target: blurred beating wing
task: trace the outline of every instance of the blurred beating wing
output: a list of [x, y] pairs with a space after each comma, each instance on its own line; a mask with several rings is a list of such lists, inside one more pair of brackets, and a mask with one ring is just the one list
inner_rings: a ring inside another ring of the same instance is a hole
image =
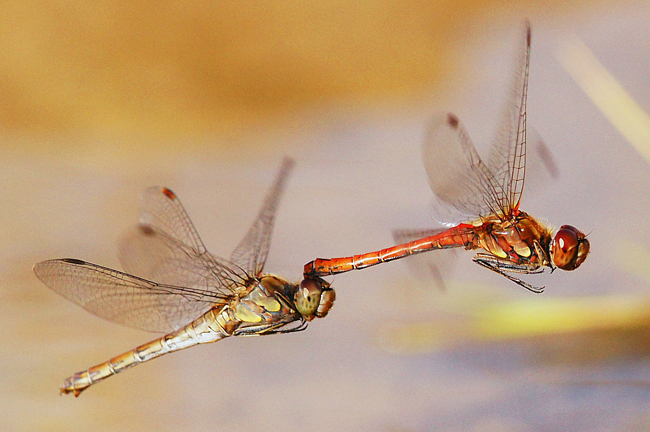
[[141, 209], [140, 224], [129, 231], [118, 244], [118, 256], [125, 271], [158, 283], [186, 287], [214, 293], [216, 297], [228, 297], [234, 294], [236, 289], [247, 284], [250, 278], [246, 272], [234, 264], [210, 254], [205, 247], [180, 201], [172, 191], [166, 188], [154, 187], [145, 190], [141, 198]]
[[[434, 285], [442, 291], [446, 291], [446, 281], [453, 270], [455, 260], [457, 253], [456, 249], [448, 249], [434, 253], [422, 253], [410, 258], [407, 262], [414, 274], [424, 279], [433, 279]], [[446, 229], [399, 229], [393, 231], [393, 238], [397, 244], [402, 244], [439, 234]]]
[[428, 175], [430, 187], [439, 200], [457, 209], [461, 214], [460, 219], [475, 219], [479, 216], [486, 216], [492, 213], [499, 213], [500, 205], [502, 200], [499, 195], [500, 187], [487, 167], [482, 161], [462, 124], [455, 115], [449, 113], [436, 115], [432, 120], [425, 139], [422, 156], [424, 165]]
[[34, 272], [49, 288], [99, 317], [127, 326], [154, 332], [169, 332], [177, 329], [190, 322], [215, 305], [226, 304], [229, 298], [217, 292], [192, 288], [160, 284], [94, 264], [74, 259], [60, 259], [40, 262], [34, 266]]
[[265, 199], [264, 203], [256, 219], [246, 235], [231, 255], [230, 260], [238, 265], [250, 274], [254, 276], [259, 276], [262, 272], [268, 255], [276, 211], [284, 189], [287, 180], [295, 164], [291, 158], [285, 157], [283, 161], [275, 181], [268, 194]]
[[527, 24], [524, 55], [518, 64], [512, 97], [508, 97], [508, 101], [487, 165], [482, 161], [462, 124], [456, 116], [450, 113], [437, 115], [432, 120], [426, 134], [423, 149], [423, 162], [428, 175], [430, 186], [439, 199], [460, 211], [462, 219], [474, 219], [494, 214], [504, 218], [510, 215], [511, 211], [518, 207], [524, 183], [526, 156], [526, 104], [530, 47], [530, 29]]

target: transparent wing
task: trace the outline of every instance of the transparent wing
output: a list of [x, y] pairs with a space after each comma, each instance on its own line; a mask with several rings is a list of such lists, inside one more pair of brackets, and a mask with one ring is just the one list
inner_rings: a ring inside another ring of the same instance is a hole
[[143, 192], [140, 199], [141, 214], [140, 215], [140, 224], [147, 226], [151, 226], [170, 237], [175, 239], [179, 242], [192, 249], [196, 255], [201, 255], [207, 251], [194, 226], [181, 203], [173, 191], [167, 188], [161, 187], [150, 187]]
[[199, 289], [212, 292], [217, 295], [228, 296], [234, 294], [238, 287], [246, 286], [250, 278], [245, 272], [235, 265], [212, 255], [207, 252], [198, 255], [184, 244], [151, 226], [141, 224], [127, 232], [118, 244], [118, 256], [121, 264], [126, 272], [160, 283]]
[[497, 132], [491, 146], [491, 150], [487, 165], [504, 192], [504, 201], [500, 206], [506, 210], [518, 209], [524, 185], [526, 161], [526, 140], [527, 136], [526, 121], [526, 107], [528, 86], [531, 34], [530, 25], [526, 21], [524, 31], [524, 36], [514, 71], [510, 91], [502, 110]]
[[543, 191], [548, 189], [551, 184], [559, 178], [560, 174], [556, 159], [552, 151], [535, 130], [529, 127], [527, 133], [527, 145], [526, 184], [527, 196], [532, 196], [540, 194]]
[[519, 59], [512, 91], [502, 115], [497, 135], [494, 140], [487, 164], [483, 162], [471, 141], [467, 132], [456, 116], [450, 113], [437, 115], [432, 120], [426, 134], [423, 149], [423, 160], [429, 179], [430, 186], [439, 199], [459, 210], [463, 219], [482, 217], [492, 214], [505, 218], [518, 207], [524, 183], [526, 156], [526, 104], [530, 47], [530, 28], [526, 24], [526, 31], [524, 55]]
[[262, 273], [269, 251], [272, 232], [275, 218], [275, 214], [287, 180], [295, 164], [291, 158], [285, 157], [283, 161], [275, 181], [268, 194], [265, 199], [264, 203], [256, 219], [246, 235], [231, 255], [230, 260], [245, 270], [251, 275], [258, 276]]
[[226, 260], [213, 256], [207, 251], [180, 201], [172, 191], [166, 188], [154, 187], [146, 190], [142, 195], [140, 224], [126, 233], [118, 244], [118, 257], [125, 271], [158, 283], [180, 286], [214, 292], [217, 296], [229, 296], [235, 293], [237, 287], [246, 286], [250, 278], [244, 270]]
[[[434, 253], [422, 253], [410, 258], [407, 262], [415, 275], [424, 279], [433, 279], [434, 285], [442, 291], [446, 290], [446, 281], [452, 273], [457, 254], [456, 249], [448, 249]], [[401, 244], [439, 234], [447, 229], [398, 229], [393, 231], [393, 238], [397, 244]]]
[[154, 332], [167, 332], [175, 330], [192, 321], [214, 306], [224, 305], [231, 299], [219, 293], [201, 289], [160, 284], [104, 267], [75, 259], [58, 259], [39, 262], [34, 267], [34, 271], [39, 279], [54, 291], [99, 317], [131, 327]]
[[459, 119], [450, 113], [436, 115], [432, 120], [426, 134], [423, 149], [423, 162], [428, 175], [430, 187], [439, 200], [457, 209], [461, 214], [460, 219], [474, 219], [478, 216], [486, 216], [492, 213], [500, 214], [501, 205], [504, 201], [502, 189], [488, 168], [481, 159]]
[[448, 229], [446, 228], [442, 228], [440, 229], [398, 229], [393, 231], [393, 238], [397, 244], [401, 244], [420, 239], [428, 237], [439, 234]]

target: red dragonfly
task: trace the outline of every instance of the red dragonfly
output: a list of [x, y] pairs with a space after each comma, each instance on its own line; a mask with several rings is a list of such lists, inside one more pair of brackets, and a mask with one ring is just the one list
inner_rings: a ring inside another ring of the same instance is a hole
[[325, 317], [335, 301], [335, 293], [328, 283], [319, 278], [309, 278], [296, 285], [276, 276], [262, 273], [268, 253], [275, 214], [287, 178], [294, 162], [287, 158], [253, 225], [227, 261], [208, 252], [177, 196], [169, 188], [151, 187], [142, 194], [140, 224], [119, 244], [120, 260], [128, 274], [77, 259], [58, 259], [39, 262], [34, 267], [35, 273], [48, 287], [92, 313], [107, 320], [148, 331], [168, 333], [164, 336], [65, 379], [60, 393], [74, 393], [76, 397], [89, 386], [133, 366], [160, 356], [199, 344], [215, 342], [230, 336], [252, 336], [303, 331], [311, 319]]
[[532, 292], [541, 293], [545, 287], [536, 287], [516, 277], [510, 273], [529, 274], [542, 273], [547, 266], [553, 271], [557, 268], [573, 270], [579, 267], [588, 255], [590, 244], [584, 234], [573, 226], [563, 225], [556, 234], [519, 208], [526, 173], [526, 105], [528, 85], [531, 33], [527, 23], [522, 53], [518, 62], [512, 89], [515, 98], [506, 105], [498, 133], [493, 142], [487, 163], [481, 159], [459, 119], [450, 113], [435, 117], [428, 131], [423, 148], [423, 159], [431, 189], [441, 202], [455, 209], [469, 223], [462, 223], [447, 229], [422, 231], [418, 237], [406, 234], [412, 241], [382, 250], [344, 258], [316, 259], [304, 267], [304, 277], [317, 277], [341, 273], [370, 266], [430, 250], [463, 247], [467, 250], [483, 249], [472, 260], [478, 264], [503, 276]]

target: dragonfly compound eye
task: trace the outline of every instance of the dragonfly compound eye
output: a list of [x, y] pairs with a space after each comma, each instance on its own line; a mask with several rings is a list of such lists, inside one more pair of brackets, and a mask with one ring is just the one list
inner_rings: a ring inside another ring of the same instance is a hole
[[311, 279], [304, 279], [301, 283], [294, 297], [294, 302], [299, 313], [305, 316], [314, 315], [319, 306], [322, 290], [321, 284], [317, 280]]
[[589, 252], [590, 246], [589, 242], [583, 233], [574, 227], [569, 225], [563, 225], [556, 234], [551, 244], [550, 251], [555, 265], [564, 270], [573, 270], [580, 266], [585, 259]]

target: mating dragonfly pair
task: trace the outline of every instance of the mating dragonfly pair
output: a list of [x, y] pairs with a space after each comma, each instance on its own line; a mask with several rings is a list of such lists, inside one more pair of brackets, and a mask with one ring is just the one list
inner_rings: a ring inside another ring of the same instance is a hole
[[170, 189], [158, 187], [147, 189], [142, 196], [140, 222], [117, 246], [125, 273], [76, 259], [47, 260], [34, 265], [34, 272], [48, 287], [94, 314], [117, 323], [166, 335], [65, 379], [61, 392], [79, 394], [91, 385], [133, 366], [171, 352], [233, 336], [267, 335], [305, 330], [310, 320], [327, 316], [335, 299], [335, 292], [322, 277], [365, 267], [436, 249], [463, 247], [468, 250], [483, 249], [472, 260], [535, 293], [544, 290], [511, 275], [541, 273], [547, 268], [573, 270], [584, 261], [589, 251], [589, 243], [584, 234], [572, 226], [564, 225], [555, 233], [519, 209], [526, 169], [526, 106], [530, 52], [530, 29], [527, 25], [522, 53], [515, 75], [514, 98], [507, 106], [501, 127], [486, 164], [479, 156], [458, 118], [451, 113], [434, 119], [426, 137], [423, 156], [431, 188], [440, 200], [473, 220], [444, 230], [419, 231], [420, 237], [384, 250], [344, 258], [316, 259], [305, 266], [303, 280], [297, 285], [263, 271], [269, 248], [276, 210], [294, 161], [285, 159], [273, 186], [251, 228], [227, 261], [208, 252], [180, 201]]

